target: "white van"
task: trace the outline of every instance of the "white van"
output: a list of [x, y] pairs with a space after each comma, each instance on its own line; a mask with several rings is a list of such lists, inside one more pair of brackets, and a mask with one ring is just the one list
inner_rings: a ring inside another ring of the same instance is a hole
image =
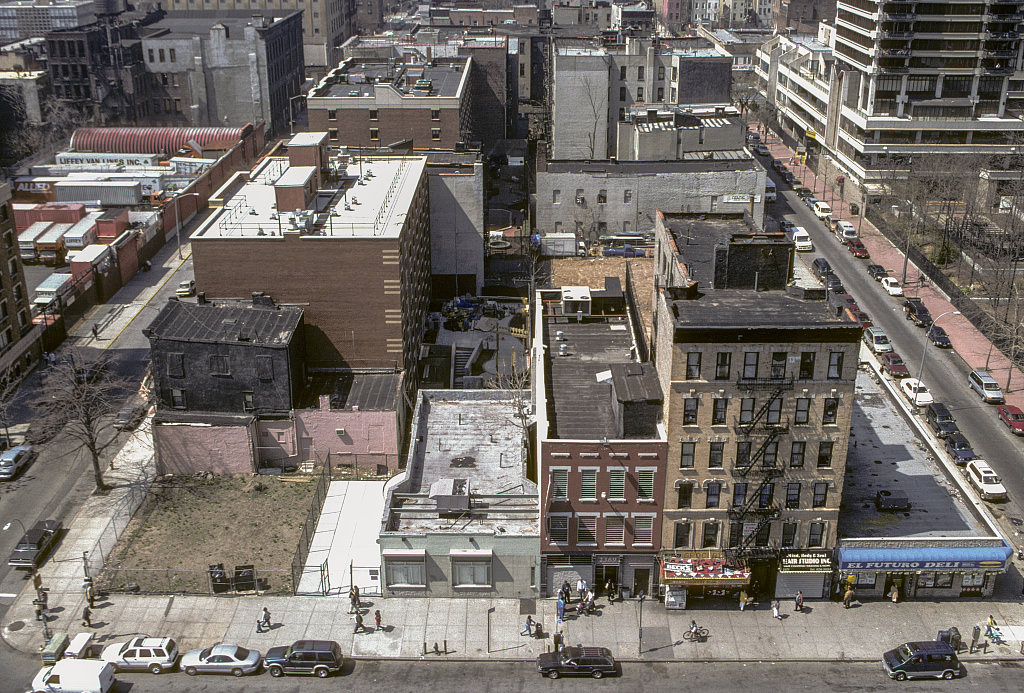
[[794, 227], [792, 230], [792, 240], [796, 250], [801, 252], [814, 250], [813, 244], [809, 235], [803, 227]]
[[111, 664], [99, 660], [79, 659], [61, 659], [51, 666], [43, 667], [32, 681], [32, 691], [38, 693], [108, 693], [115, 685], [114, 668]]
[[830, 206], [826, 203], [822, 201], [817, 201], [813, 206], [812, 210], [819, 219], [827, 220], [831, 217], [832, 211]]
[[855, 239], [858, 237], [855, 227], [850, 222], [843, 220], [836, 220], [834, 223], [834, 229], [836, 237], [843, 242]]

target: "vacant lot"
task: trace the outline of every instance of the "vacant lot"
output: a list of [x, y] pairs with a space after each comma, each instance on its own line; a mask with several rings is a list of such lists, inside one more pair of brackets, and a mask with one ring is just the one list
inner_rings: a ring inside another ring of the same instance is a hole
[[207, 593], [210, 589], [208, 566], [219, 563], [230, 573], [236, 565], [254, 564], [259, 577], [267, 580], [267, 589], [273, 592], [289, 592], [291, 563], [316, 486], [316, 479], [287, 481], [272, 477], [245, 478], [227, 477], [176, 477], [155, 481], [148, 496], [116, 546], [100, 579], [103, 587], [112, 590], [137, 589], [142, 592], [164, 592]]

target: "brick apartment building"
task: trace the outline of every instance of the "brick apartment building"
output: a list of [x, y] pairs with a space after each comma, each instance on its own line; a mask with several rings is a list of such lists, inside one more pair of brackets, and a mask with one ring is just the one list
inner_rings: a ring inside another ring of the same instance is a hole
[[600, 594], [608, 580], [624, 589], [626, 594], [651, 593], [657, 583], [658, 554], [663, 542], [662, 507], [668, 449], [662, 418], [662, 389], [653, 365], [636, 361], [636, 346], [619, 279], [607, 277], [604, 289], [575, 286], [539, 291], [534, 342], [538, 454], [538, 472], [542, 519], [541, 546], [543, 592], [552, 595], [565, 580], [574, 585], [579, 577], [596, 586]]
[[684, 605], [686, 594], [705, 596], [722, 590], [721, 584], [709, 589], [685, 568], [688, 561], [716, 561], [749, 577], [728, 589], [753, 589], [764, 595], [791, 596], [800, 588], [809, 599], [827, 596], [827, 573], [792, 573], [777, 570], [780, 550], [830, 553], [837, 541], [837, 524], [849, 437], [861, 328], [829, 313], [820, 284], [792, 283], [794, 251], [783, 235], [762, 233], [743, 215], [659, 214], [656, 225], [654, 349], [662, 388], [668, 394], [666, 408], [669, 449], [663, 531], [666, 562], [684, 572], [665, 573], [667, 607]]
[[41, 356], [40, 340], [40, 328], [33, 325], [29, 301], [29, 293], [26, 288], [23, 266], [20, 260], [15, 228], [15, 216], [12, 209], [10, 182], [0, 180], [0, 237], [3, 241], [0, 245], [0, 378], [16, 380], [26, 373]]

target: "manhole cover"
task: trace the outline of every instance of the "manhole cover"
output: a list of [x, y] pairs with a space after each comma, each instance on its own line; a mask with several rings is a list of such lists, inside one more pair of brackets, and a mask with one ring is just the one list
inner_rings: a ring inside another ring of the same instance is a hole
[[10, 623], [7, 627], [7, 631], [15, 632], [19, 631], [25, 627], [25, 622], [20, 620]]

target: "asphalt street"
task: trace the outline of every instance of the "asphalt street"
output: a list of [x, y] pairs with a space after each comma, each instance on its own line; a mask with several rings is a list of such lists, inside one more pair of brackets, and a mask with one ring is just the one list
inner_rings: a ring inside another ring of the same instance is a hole
[[[1014, 437], [997, 417], [994, 405], [986, 404], [968, 387], [966, 378], [970, 370], [954, 351], [929, 345], [922, 380], [933, 393], [935, 401], [945, 403], [957, 420], [957, 424], [974, 446], [975, 452], [989, 463], [1001, 477], [1010, 497], [1007, 503], [988, 504], [995, 516], [1022, 517], [1021, 504], [1024, 499], [1024, 476], [1021, 472], [1023, 441]], [[825, 257], [848, 290], [875, 325], [882, 328], [906, 363], [913, 377], [917, 377], [925, 344], [925, 330], [906, 320], [902, 307], [903, 299], [889, 296], [865, 271], [865, 267], [876, 260], [855, 258], [776, 175], [771, 174], [779, 189], [779, 200], [771, 205], [768, 213], [777, 219], [785, 218], [807, 229], [815, 246], [814, 252], [801, 253], [802, 260], [809, 265], [815, 257]], [[902, 277], [902, 267], [886, 267], [897, 280]], [[913, 286], [906, 289], [908, 295], [914, 295]]]

